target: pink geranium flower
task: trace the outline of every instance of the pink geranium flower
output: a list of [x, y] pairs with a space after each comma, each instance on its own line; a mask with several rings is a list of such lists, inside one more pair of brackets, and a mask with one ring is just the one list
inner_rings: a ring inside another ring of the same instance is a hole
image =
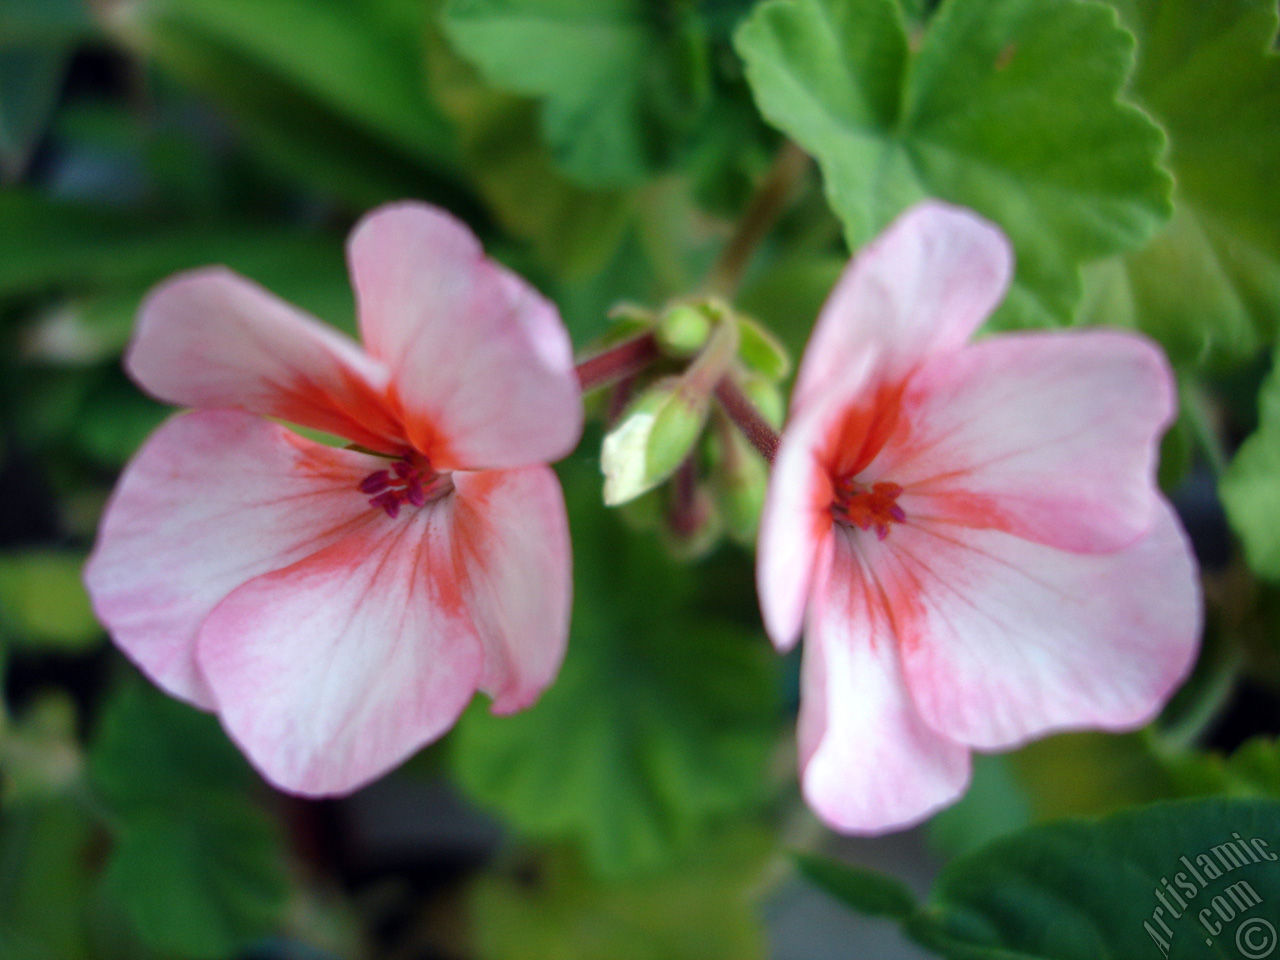
[[830, 826], [850, 832], [878, 832], [913, 824], [957, 798], [967, 786], [971, 750], [1002, 750], [1051, 731], [1075, 728], [1127, 729], [1148, 721], [1187, 672], [1195, 655], [1201, 615], [1198, 581], [1187, 541], [1154, 481], [1158, 442], [1176, 409], [1173, 379], [1159, 350], [1138, 336], [1112, 331], [1009, 334], [968, 342], [1006, 293], [1013, 259], [999, 231], [965, 211], [927, 202], [908, 212], [851, 264], [822, 312], [804, 359], [772, 474], [760, 532], [757, 575], [764, 619], [774, 643], [785, 650], [805, 631], [799, 744], [803, 789], [809, 803]]
[[[547, 462], [569, 453], [581, 433], [582, 413], [570, 342], [554, 307], [514, 274], [485, 258], [475, 237], [448, 213], [405, 202], [369, 214], [350, 237], [348, 252], [365, 349], [224, 268], [200, 270], [167, 281], [146, 299], [126, 364], [136, 381], [161, 400], [197, 409], [163, 424], [128, 466], [107, 510], [85, 577], [97, 611], [123, 651], [165, 691], [218, 715], [227, 731], [267, 779], [288, 791], [317, 796], [349, 791], [380, 775], [447, 730], [478, 689], [491, 695], [496, 713], [528, 706], [559, 671], [567, 636], [571, 586], [568, 532], [562, 492]], [[307, 440], [266, 417], [345, 437], [361, 449], [344, 449]]]

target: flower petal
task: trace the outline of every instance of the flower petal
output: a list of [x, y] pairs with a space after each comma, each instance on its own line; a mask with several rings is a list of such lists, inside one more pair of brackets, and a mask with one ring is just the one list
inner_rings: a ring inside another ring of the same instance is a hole
[[355, 486], [375, 458], [314, 443], [257, 417], [234, 411], [201, 411], [175, 416], [158, 429], [126, 469], [107, 508], [85, 578], [97, 614], [121, 648], [153, 681], [172, 694], [209, 710], [215, 703], [193, 659], [197, 629], [215, 605], [234, 589], [260, 574], [281, 568], [343, 536], [352, 525], [373, 513]]
[[884, 606], [877, 583], [851, 545], [851, 534], [838, 530], [829, 561], [818, 575], [804, 643], [801, 712], [798, 733], [803, 791], [810, 806], [830, 827], [850, 833], [880, 833], [911, 826], [956, 800], [967, 786], [970, 768], [968, 750], [931, 729], [919, 715], [905, 687], [893, 623]]
[[1177, 400], [1172, 375], [1159, 349], [1141, 337], [1119, 332], [1081, 331], [1007, 335], [987, 340], [926, 364], [908, 382], [893, 432], [864, 475], [867, 481], [889, 480], [906, 488], [901, 503], [908, 516], [1001, 530], [1066, 550], [1101, 553], [1127, 546], [1148, 530], [1159, 496], [1155, 482], [1159, 438], [1173, 416]]
[[392, 368], [413, 445], [428, 455], [438, 470], [513, 467], [559, 459], [574, 447], [582, 430], [582, 404], [569, 337], [554, 306], [520, 278], [485, 257], [475, 236], [451, 215], [425, 204], [399, 203], [372, 212], [357, 226], [349, 241], [348, 258], [357, 295], [362, 334], [369, 351]]
[[782, 435], [770, 472], [759, 528], [757, 547], [756, 582], [766, 631], [779, 650], [789, 650], [799, 638], [815, 569], [828, 545], [832, 522], [831, 447], [840, 435], [849, 405], [863, 391], [878, 354], [870, 350], [844, 371], [839, 383], [833, 383], [822, 397], [793, 413]]
[[1151, 719], [1193, 665], [1201, 626], [1200, 590], [1188, 543], [1171, 508], [1161, 499], [1149, 533], [1125, 549], [1108, 554], [1082, 554], [1058, 550], [996, 531], [910, 523], [896, 526], [883, 544], [864, 539], [866, 557], [886, 587], [901, 641], [908, 684], [922, 715], [934, 729], [978, 749], [1003, 749], [1052, 731], [1083, 728], [1122, 730], [1137, 727]]
[[571, 546], [564, 498], [556, 474], [545, 466], [453, 475], [457, 490], [455, 545], [473, 595], [470, 606], [477, 631], [485, 647], [485, 670], [480, 687], [493, 697], [494, 713], [511, 713], [531, 705], [558, 674], [567, 643], [572, 596]]
[[807, 404], [842, 377], [845, 368], [872, 347], [880, 354], [879, 382], [896, 383], [931, 355], [956, 349], [993, 312], [1007, 290], [1013, 267], [1011, 246], [995, 226], [964, 209], [929, 200], [910, 209], [858, 254], [838, 282], [821, 313], [803, 358], [792, 400], [793, 409]]
[[257, 578], [230, 594], [210, 615], [200, 630], [197, 655], [225, 728], [267, 780], [286, 791], [313, 796], [345, 794], [375, 779], [448, 730], [486, 677], [486, 651], [475, 623], [510, 625], [506, 617], [519, 612], [517, 605], [477, 617], [477, 611], [502, 588], [481, 578], [495, 577], [488, 563], [496, 547], [483, 539], [491, 530], [469, 511], [482, 509], [488, 496], [476, 497], [476, 482], [459, 476], [458, 492], [417, 510], [356, 528], [348, 537], [283, 570]]
[[284, 419], [303, 426], [325, 431], [385, 452], [398, 452], [405, 440], [387, 398], [388, 369], [362, 353], [356, 344], [250, 281], [224, 268], [208, 268], [182, 274], [156, 287], [141, 307], [135, 338], [126, 357], [126, 369], [143, 388], [165, 402], [189, 407], [235, 409]]

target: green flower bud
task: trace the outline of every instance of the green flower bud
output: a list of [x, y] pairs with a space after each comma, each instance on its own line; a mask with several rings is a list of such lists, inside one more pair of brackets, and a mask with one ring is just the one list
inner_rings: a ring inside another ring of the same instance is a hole
[[616, 427], [605, 437], [602, 449], [601, 464], [605, 477], [604, 500], [610, 507], [623, 504], [651, 489], [669, 477], [688, 454], [701, 432], [709, 404], [707, 397], [690, 398], [679, 380], [669, 379], [655, 384], [633, 403]]
[[727, 433], [722, 439], [723, 446], [713, 478], [719, 495], [719, 505], [727, 532], [735, 540], [745, 545], [753, 544], [765, 496], [768, 477], [768, 466], [741, 434], [735, 430]]
[[656, 412], [647, 440], [646, 451], [646, 482], [655, 484], [667, 478], [689, 454], [702, 431], [709, 405], [707, 396], [689, 398], [684, 391], [675, 390]]
[[711, 320], [704, 311], [692, 305], [685, 304], [673, 307], [663, 315], [656, 330], [656, 334], [660, 348], [669, 355], [680, 357], [691, 357], [703, 348], [710, 336], [712, 328]]
[[790, 358], [782, 344], [767, 330], [755, 321], [740, 315], [737, 317], [739, 337], [739, 356], [748, 367], [772, 381], [780, 381], [790, 372], [791, 364]]
[[776, 382], [761, 376], [750, 376], [743, 379], [741, 386], [744, 393], [768, 423], [776, 429], [781, 429], [785, 417], [786, 407], [784, 396]]

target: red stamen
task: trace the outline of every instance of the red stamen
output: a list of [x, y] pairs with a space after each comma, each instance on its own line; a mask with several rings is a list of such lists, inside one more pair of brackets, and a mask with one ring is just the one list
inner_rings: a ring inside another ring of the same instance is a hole
[[370, 499], [369, 503], [373, 506], [378, 507], [384, 510], [390, 518], [395, 519], [399, 514], [401, 502], [401, 496], [399, 492], [389, 490]]
[[850, 478], [845, 478], [835, 483], [835, 496], [830, 509], [836, 521], [846, 526], [852, 526], [865, 531], [874, 530], [879, 540], [884, 540], [889, 534], [892, 524], [906, 522], [906, 513], [896, 501], [904, 490], [900, 485], [888, 482], [878, 482], [869, 487]]
[[455, 487], [448, 473], [435, 473], [425, 459], [411, 451], [390, 465], [390, 470], [382, 469], [369, 474], [357, 485], [360, 492], [370, 496], [369, 505], [382, 510], [393, 519], [397, 518], [403, 506], [421, 507], [452, 492]]
[[412, 505], [416, 507], [422, 507], [426, 502], [426, 496], [422, 486], [417, 478], [413, 477], [409, 481], [405, 491], [405, 499]]
[[359, 489], [363, 493], [371, 495], [377, 494], [387, 489], [390, 483], [390, 477], [388, 471], [384, 470], [380, 470], [373, 473], [363, 479], [359, 485]]

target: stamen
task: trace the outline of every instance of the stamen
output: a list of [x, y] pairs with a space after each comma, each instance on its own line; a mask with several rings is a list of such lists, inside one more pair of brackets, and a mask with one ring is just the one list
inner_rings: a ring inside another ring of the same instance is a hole
[[899, 484], [888, 482], [877, 482], [869, 487], [851, 478], [844, 478], [835, 483], [835, 497], [830, 508], [835, 520], [845, 526], [855, 527], [865, 531], [874, 530], [878, 539], [882, 541], [887, 538], [893, 523], [905, 523], [906, 513], [896, 501], [904, 490]]
[[422, 486], [417, 478], [415, 477], [409, 479], [405, 492], [405, 496], [409, 503], [416, 507], [422, 507], [426, 502], [426, 496]]
[[397, 518], [403, 506], [421, 507], [452, 492], [454, 487], [450, 474], [434, 472], [427, 461], [416, 453], [409, 453], [390, 465], [390, 470], [378, 470], [365, 477], [358, 485], [360, 492], [370, 496], [369, 504], [384, 511], [392, 519]]
[[388, 487], [390, 483], [390, 477], [388, 471], [384, 470], [379, 470], [364, 478], [359, 485], [360, 491], [366, 494], [372, 495], [380, 493]]
[[395, 519], [399, 515], [401, 501], [401, 497], [398, 491], [387, 491], [370, 499], [369, 503], [373, 506], [378, 507], [384, 510], [390, 518]]

